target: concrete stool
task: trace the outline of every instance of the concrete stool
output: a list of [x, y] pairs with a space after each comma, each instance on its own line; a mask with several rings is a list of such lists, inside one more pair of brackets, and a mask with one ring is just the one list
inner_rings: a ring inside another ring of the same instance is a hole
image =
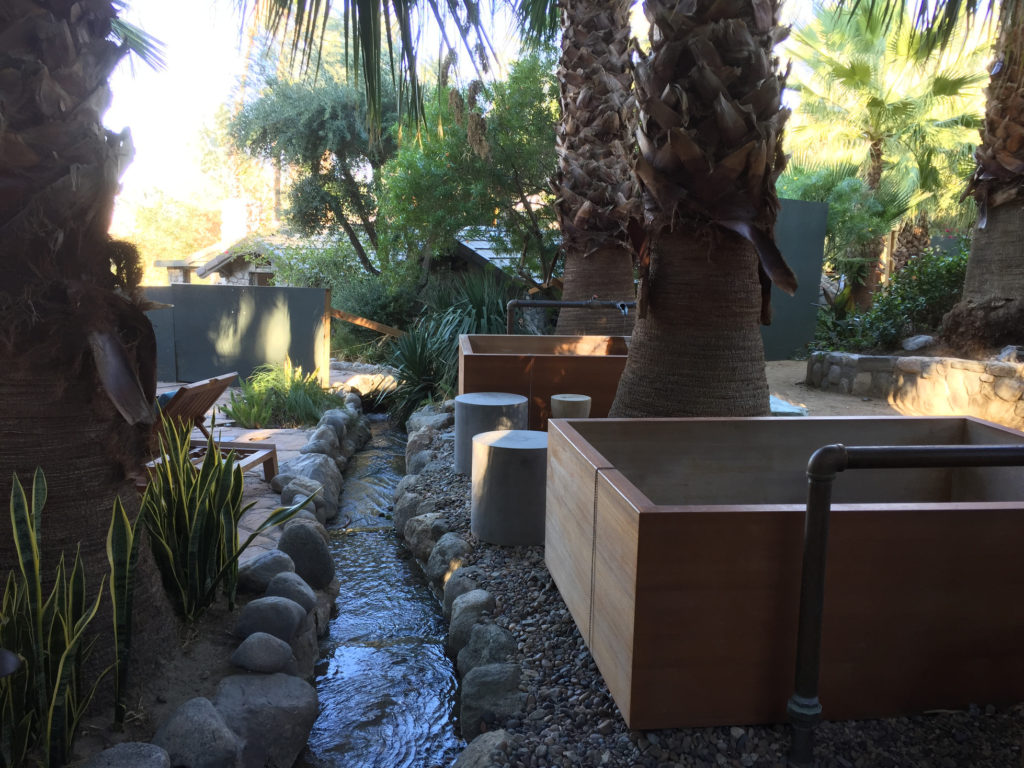
[[591, 396], [579, 394], [556, 394], [551, 396], [550, 402], [551, 418], [588, 418], [591, 406]]
[[511, 430], [486, 432], [473, 437], [471, 509], [471, 530], [478, 538], [489, 543], [503, 545], [535, 545], [544, 543], [545, 531], [547, 432]]
[[455, 472], [461, 474], [470, 474], [472, 467], [472, 439], [476, 434], [497, 430], [527, 429], [528, 420], [528, 399], [524, 396], [515, 394], [495, 392], [476, 392], [459, 395], [455, 399], [455, 447], [454, 456]]

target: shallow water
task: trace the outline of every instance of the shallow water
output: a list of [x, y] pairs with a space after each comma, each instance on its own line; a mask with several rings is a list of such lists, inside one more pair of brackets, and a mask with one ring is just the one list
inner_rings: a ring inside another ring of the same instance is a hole
[[349, 464], [337, 526], [330, 531], [341, 592], [338, 599], [338, 616], [332, 620], [328, 636], [321, 642], [321, 660], [315, 671], [321, 711], [299, 765], [308, 768], [425, 768], [450, 765], [464, 745], [453, 726], [456, 683], [453, 667], [444, 652], [445, 627], [439, 607], [419, 569], [396, 540], [390, 518], [384, 517], [403, 466], [404, 442], [382, 419], [372, 421], [373, 439]]

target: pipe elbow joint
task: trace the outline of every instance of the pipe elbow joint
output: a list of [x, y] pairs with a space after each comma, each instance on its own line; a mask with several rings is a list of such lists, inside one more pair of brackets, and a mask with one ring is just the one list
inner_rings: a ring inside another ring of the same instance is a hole
[[836, 443], [823, 446], [815, 451], [809, 459], [807, 467], [807, 474], [809, 478], [832, 478], [839, 472], [847, 468], [848, 464], [848, 453], [845, 445]]

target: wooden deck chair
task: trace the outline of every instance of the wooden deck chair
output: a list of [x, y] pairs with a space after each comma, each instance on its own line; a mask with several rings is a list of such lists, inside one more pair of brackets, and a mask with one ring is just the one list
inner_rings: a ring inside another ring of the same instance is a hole
[[[190, 439], [190, 459], [194, 465], [200, 466], [206, 454], [210, 434], [204, 423], [206, 414], [238, 376], [237, 371], [182, 385], [160, 409], [154, 434], [159, 435], [165, 421], [179, 420], [200, 430], [206, 439]], [[276, 446], [270, 443], [230, 442], [224, 441], [215, 443], [223, 458], [234, 450], [236, 463], [244, 471], [262, 464], [264, 477], [269, 482], [278, 472]], [[144, 488], [148, 480], [144, 477], [137, 480], [137, 485]], [[156, 459], [146, 465], [150, 466], [160, 459]]]

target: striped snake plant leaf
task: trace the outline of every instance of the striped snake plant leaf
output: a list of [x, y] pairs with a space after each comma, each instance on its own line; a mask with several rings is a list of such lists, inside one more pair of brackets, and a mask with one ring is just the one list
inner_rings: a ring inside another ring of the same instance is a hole
[[111, 575], [109, 586], [114, 623], [114, 641], [115, 651], [114, 670], [115, 724], [119, 726], [123, 724], [126, 711], [125, 699], [127, 684], [128, 661], [131, 648], [131, 622], [135, 581], [134, 577], [138, 559], [138, 538], [119, 497], [115, 497], [110, 527], [107, 534], [106, 549]]

